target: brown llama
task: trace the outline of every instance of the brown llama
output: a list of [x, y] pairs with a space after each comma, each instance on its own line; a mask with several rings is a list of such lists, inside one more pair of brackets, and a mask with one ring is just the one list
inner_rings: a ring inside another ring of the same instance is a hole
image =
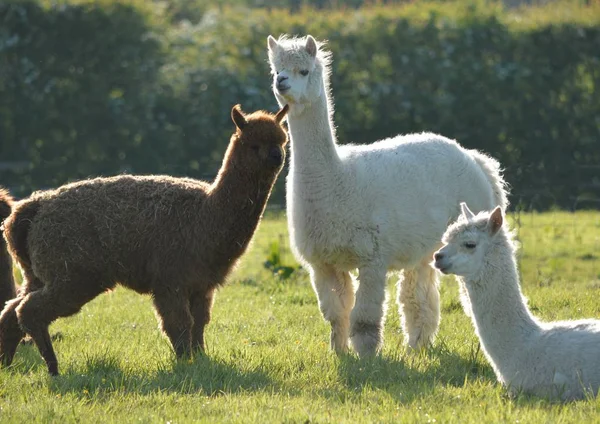
[[66, 185], [55, 190], [34, 192], [29, 198], [15, 204], [13, 212], [5, 223], [9, 251], [23, 270], [25, 282], [17, 298], [7, 304], [0, 317], [0, 357], [5, 366], [11, 363], [18, 344], [25, 333], [29, 334], [39, 349], [51, 375], [58, 375], [58, 365], [47, 327], [56, 319], [75, 314], [85, 304], [101, 293], [121, 284], [143, 294], [150, 294], [162, 329], [168, 337], [178, 358], [191, 356], [195, 350], [204, 351], [204, 330], [210, 319], [215, 289], [222, 284], [249, 244], [261, 218], [274, 183], [283, 166], [288, 135], [280, 123], [288, 111], [287, 105], [275, 115], [260, 111], [245, 116], [238, 106], [232, 108], [232, 118], [238, 130], [232, 136], [219, 173], [212, 184], [192, 179], [163, 176], [119, 176], [86, 180]]
[[[5, 240], [0, 233], [0, 309], [4, 307], [5, 303], [9, 300], [13, 299], [16, 295], [15, 283], [13, 277], [12, 262]], [[12, 208], [13, 200], [8, 192], [0, 187], [0, 228], [2, 228], [3, 221], [10, 215]]]

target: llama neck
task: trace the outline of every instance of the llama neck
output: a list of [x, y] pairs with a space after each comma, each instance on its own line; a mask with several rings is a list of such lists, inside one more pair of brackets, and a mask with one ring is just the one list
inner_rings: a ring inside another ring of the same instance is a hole
[[472, 309], [472, 316], [476, 330], [485, 349], [500, 369], [510, 366], [514, 361], [515, 354], [521, 346], [526, 346], [528, 341], [540, 330], [540, 326], [528, 309], [524, 298], [520, 289], [516, 261], [507, 241], [503, 240], [500, 244], [494, 246], [488, 257], [484, 273], [477, 279], [467, 281], [466, 285]]
[[220, 241], [217, 250], [224, 256], [230, 258], [236, 258], [243, 254], [251, 239], [257, 227], [266, 205], [270, 193], [276, 178], [259, 178], [242, 169], [237, 169], [229, 164], [225, 163], [212, 185], [208, 201], [210, 217], [214, 228], [220, 228]]
[[[290, 165], [292, 169], [303, 173], [316, 174], [335, 172], [339, 166], [340, 159], [337, 151], [333, 123], [330, 119], [330, 107], [327, 96], [323, 95], [316, 101], [306, 106], [302, 112], [288, 116], [288, 123], [291, 141], [291, 149], [292, 153]], [[322, 92], [326, 92], [325, 87]]]

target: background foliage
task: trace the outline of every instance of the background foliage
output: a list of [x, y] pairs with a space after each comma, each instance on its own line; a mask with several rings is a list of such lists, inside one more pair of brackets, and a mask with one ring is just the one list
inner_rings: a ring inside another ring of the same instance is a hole
[[[340, 1], [341, 8], [318, 12], [304, 6], [291, 14], [289, 1], [266, 5], [259, 2], [212, 2], [175, 0], [163, 2], [91, 0], [49, 1], [6, 1], [0, 3], [0, 180], [20, 196], [36, 188], [56, 186], [70, 180], [122, 172], [161, 173], [209, 178], [215, 174], [233, 128], [229, 115], [231, 106], [240, 102], [245, 110], [275, 109], [266, 54], [267, 34], [310, 34], [328, 41], [334, 54], [333, 85], [339, 141], [362, 143], [407, 132], [434, 131], [458, 140], [467, 147], [484, 150], [502, 161], [513, 190], [513, 204], [545, 208], [554, 205], [571, 208], [579, 204], [595, 206], [600, 192], [600, 6], [563, 3], [543, 8], [506, 11], [494, 4], [454, 2], [365, 7]], [[283, 202], [283, 177], [273, 201]]]

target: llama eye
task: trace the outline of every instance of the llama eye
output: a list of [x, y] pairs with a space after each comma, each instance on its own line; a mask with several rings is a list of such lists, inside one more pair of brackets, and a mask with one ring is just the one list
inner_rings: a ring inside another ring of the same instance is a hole
[[476, 247], [476, 243], [474, 242], [465, 242], [464, 245], [467, 249], [474, 249]]
[[259, 146], [257, 145], [250, 145], [250, 147], [253, 151], [258, 152], [259, 150]]
[[308, 70], [301, 70], [300, 73], [303, 76], [307, 76], [309, 72]]

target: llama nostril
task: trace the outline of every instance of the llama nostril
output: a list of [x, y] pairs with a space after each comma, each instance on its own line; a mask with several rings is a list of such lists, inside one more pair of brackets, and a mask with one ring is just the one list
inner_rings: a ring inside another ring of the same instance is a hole
[[434, 259], [437, 261], [439, 261], [443, 259], [444, 255], [441, 253], [435, 253], [434, 255]]
[[278, 75], [277, 78], [277, 83], [279, 84], [284, 81], [288, 79], [288, 77], [283, 75]]

